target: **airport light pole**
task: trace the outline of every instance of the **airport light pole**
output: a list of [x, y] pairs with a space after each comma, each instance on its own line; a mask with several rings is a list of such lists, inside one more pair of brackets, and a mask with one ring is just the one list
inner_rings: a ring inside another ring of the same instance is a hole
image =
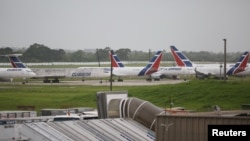
[[224, 81], [226, 81], [226, 63], [227, 65], [226, 58], [226, 39], [223, 39], [224, 43]]
[[219, 67], [220, 67], [220, 81], [222, 79], [221, 72], [222, 67], [223, 67], [221, 63]]
[[[113, 70], [112, 63], [113, 62], [111, 58], [110, 59], [110, 65], [111, 63], [110, 68], [110, 91], [112, 91], [112, 85], [113, 77], [112, 79], [113, 74]], [[110, 51], [113, 52], [113, 50]]]
[[149, 55], [148, 53], [149, 59], [150, 62], [151, 54], [151, 49], [149, 49]]

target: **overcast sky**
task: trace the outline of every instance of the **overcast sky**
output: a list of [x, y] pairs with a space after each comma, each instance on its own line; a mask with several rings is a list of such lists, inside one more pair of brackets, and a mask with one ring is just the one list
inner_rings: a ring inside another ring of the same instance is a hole
[[60, 49], [71, 50], [104, 48], [108, 46], [113, 49], [126, 48], [133, 50], [152, 51], [163, 50], [169, 51], [169, 46], [174, 45], [182, 51], [202, 51], [223, 52], [224, 43], [223, 38], [227, 39], [227, 52], [248, 51], [250, 48], [250, 0], [0, 0], [0, 47], [28, 47], [35, 43], [42, 44], [53, 49]]

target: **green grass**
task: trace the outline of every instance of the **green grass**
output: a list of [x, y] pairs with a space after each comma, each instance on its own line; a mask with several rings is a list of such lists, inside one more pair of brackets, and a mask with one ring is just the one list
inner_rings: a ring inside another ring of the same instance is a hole
[[[171, 99], [176, 107], [184, 107], [187, 109], [199, 111], [210, 111], [214, 105], [219, 105], [222, 110], [232, 110], [241, 109], [241, 104], [250, 104], [250, 81], [248, 77], [244, 79], [231, 79], [226, 81], [212, 80], [193, 80], [178, 84], [168, 84], [153, 86], [114, 86], [112, 91], [127, 90], [130, 97], [136, 97], [150, 102], [161, 107], [169, 107], [170, 99]], [[96, 92], [101, 91], [109, 91], [110, 86], [89, 86], [83, 85], [79, 86], [43, 85], [34, 85], [28, 84], [24, 85], [18, 84], [12, 84], [0, 83], [0, 110], [16, 110], [16, 106], [35, 106], [37, 112], [38, 110], [45, 108], [55, 108], [78, 107], [96, 107]]]

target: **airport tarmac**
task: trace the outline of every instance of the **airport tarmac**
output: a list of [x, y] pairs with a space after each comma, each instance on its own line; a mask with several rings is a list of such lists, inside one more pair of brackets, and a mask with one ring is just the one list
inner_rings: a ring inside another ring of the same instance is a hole
[[[115, 81], [113, 82], [112, 83], [113, 86], [141, 86], [152, 85], [169, 84], [174, 84], [187, 82], [188, 81], [180, 80], [166, 80], [168, 79], [157, 81], [147, 81], [143, 79], [138, 79], [136, 80], [125, 80], [122, 82]], [[107, 80], [88, 80], [82, 81], [78, 80], [72, 81], [65, 81], [61, 80], [60, 83], [44, 83], [40, 81], [33, 81], [26, 84], [29, 85], [81, 85], [98, 86], [110, 86], [110, 82]]]

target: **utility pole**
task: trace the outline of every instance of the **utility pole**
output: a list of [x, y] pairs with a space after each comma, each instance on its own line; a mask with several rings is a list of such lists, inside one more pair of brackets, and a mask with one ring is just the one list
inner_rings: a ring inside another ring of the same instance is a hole
[[226, 39], [223, 39], [224, 43], [224, 81], [226, 81], [226, 63], [227, 65], [226, 58]]
[[149, 49], [149, 55], [148, 53], [149, 59], [150, 62], [151, 54], [151, 49]]
[[[112, 91], [112, 85], [113, 77], [112, 79], [113, 74], [113, 70], [112, 63], [113, 62], [111, 58], [110, 59], [110, 65], [111, 63], [110, 68], [110, 91]], [[113, 50], [109, 50], [112, 52], [113, 52]]]

